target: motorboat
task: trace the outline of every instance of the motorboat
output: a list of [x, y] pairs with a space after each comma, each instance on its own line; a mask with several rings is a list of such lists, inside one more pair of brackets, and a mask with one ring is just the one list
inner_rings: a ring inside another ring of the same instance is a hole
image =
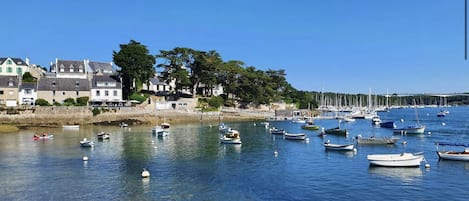
[[380, 117], [378, 116], [373, 116], [371, 120], [372, 121], [372, 125], [380, 125], [381, 121]]
[[285, 129], [275, 128], [277, 127], [273, 127], [269, 129], [271, 134], [280, 135], [282, 135], [286, 133]]
[[152, 134], [157, 136], [160, 137], [164, 137], [169, 135], [169, 131], [160, 126], [155, 126], [154, 128], [153, 126], [152, 133]]
[[306, 122], [307, 121], [301, 118], [294, 118], [292, 121], [292, 123], [296, 123], [305, 124]]
[[363, 137], [360, 135], [359, 135], [355, 138], [358, 144], [363, 144], [376, 145], [391, 144], [395, 144], [399, 139], [400, 138], [394, 137], [377, 137], [373, 136], [367, 137]]
[[302, 133], [290, 133], [286, 132], [284, 135], [285, 140], [286, 139], [297, 140], [305, 140], [306, 138], [306, 134]]
[[402, 153], [398, 154], [372, 154], [367, 156], [368, 162], [369, 160], [370, 165], [378, 166], [391, 167], [409, 167], [420, 166], [421, 162], [424, 161], [424, 157], [423, 153]]
[[[453, 143], [437, 143], [437, 150], [436, 152], [439, 158], [441, 159], [450, 160], [465, 161], [469, 161], [469, 144]], [[461, 147], [465, 147], [464, 150], [460, 151], [456, 151], [452, 150], [449, 151], [445, 150], [440, 150], [439, 151], [438, 146], [448, 146]]]
[[80, 141], [80, 146], [83, 147], [91, 147], [95, 144], [94, 143], [93, 141], [90, 141], [86, 138], [84, 138], [84, 139]]
[[334, 144], [329, 142], [331, 141], [327, 140], [323, 145], [324, 146], [326, 150], [330, 150], [343, 151], [353, 151], [355, 146], [352, 143], [348, 144]]
[[105, 140], [110, 139], [110, 134], [102, 131], [103, 132], [99, 132], [97, 135], [98, 140]]
[[167, 122], [163, 122], [160, 126], [164, 129], [166, 129], [170, 128], [170, 124]]
[[238, 130], [233, 129], [229, 129], [220, 139], [221, 144], [222, 143], [229, 144], [239, 144], [243, 143], [241, 141], [240, 135]]
[[62, 128], [67, 129], [79, 129], [80, 125], [62, 125]]

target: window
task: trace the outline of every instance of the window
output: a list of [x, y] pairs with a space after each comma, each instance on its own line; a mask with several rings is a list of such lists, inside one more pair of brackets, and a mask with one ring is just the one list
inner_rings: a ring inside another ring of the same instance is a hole
[[0, 95], [3, 95], [4, 93], [4, 91], [0, 91]]
[[96, 92], [96, 96], [100, 96], [100, 91], [98, 89]]
[[71, 72], [74, 72], [74, 69], [72, 68], [71, 67], [69, 71]]
[[80, 95], [79, 94], [79, 91], [76, 91], [76, 96]]
[[13, 71], [12, 72], [12, 67], [7, 67], [7, 73], [12, 73]]
[[113, 96], [117, 97], [116, 96], [118, 95], [117, 90], [114, 90], [113, 92]]
[[26, 94], [32, 94], [32, 90], [30, 89], [25, 89], [24, 92]]
[[108, 82], [105, 82], [105, 86], [108, 86], [109, 85]]
[[64, 92], [66, 91], [62, 92], [62, 95], [64, 95], [64, 97], [66, 93]]
[[81, 67], [79, 70], [80, 73], [84, 71], [83, 70]]
[[2, 71], [2, 67], [0, 67], [0, 74]]
[[52, 92], [53, 97], [54, 96], [55, 96], [56, 91], [54, 89]]
[[8, 59], [7, 64], [11, 65], [13, 63], [11, 62], [13, 61], [9, 60]]
[[14, 93], [13, 89], [12, 91], [11, 89], [8, 93], [9, 95], [13, 95]]
[[109, 96], [109, 91], [107, 90], [105, 90], [105, 96]]
[[22, 75], [22, 68], [17, 68], [16, 71], [18, 75]]
[[15, 86], [14, 85], [14, 82], [11, 80], [8, 81], [8, 86], [11, 87]]
[[64, 72], [64, 68], [60, 68], [60, 72]]
[[56, 82], [54, 80], [52, 83], [52, 87], [55, 87], [56, 86]]

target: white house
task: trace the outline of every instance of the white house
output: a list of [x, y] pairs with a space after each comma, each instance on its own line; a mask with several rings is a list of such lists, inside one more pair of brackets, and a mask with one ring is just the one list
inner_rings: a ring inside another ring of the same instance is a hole
[[26, 83], [22, 82], [19, 88], [18, 97], [19, 105], [27, 105], [34, 106], [37, 99], [37, 83]]
[[29, 59], [26, 59], [27, 62], [26, 62], [19, 58], [15, 58], [8, 57], [4, 58], [0, 58], [0, 76], [18, 76], [16, 75], [22, 76], [24, 73], [29, 71]]
[[104, 105], [102, 104], [111, 105], [119, 105], [123, 103], [122, 96], [122, 86], [120, 81], [115, 76], [105, 75], [95, 75], [92, 80], [91, 88], [90, 101], [91, 105]]

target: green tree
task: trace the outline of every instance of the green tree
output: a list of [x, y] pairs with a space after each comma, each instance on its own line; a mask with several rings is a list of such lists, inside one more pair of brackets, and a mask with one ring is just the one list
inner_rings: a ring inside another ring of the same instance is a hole
[[30, 72], [25, 72], [22, 77], [22, 81], [25, 82], [37, 82], [37, 78], [33, 77]]
[[172, 50], [167, 51], [163, 50], [160, 50], [160, 54], [155, 57], [165, 59], [165, 62], [158, 64], [157, 68], [161, 68], [163, 69], [160, 74], [163, 80], [169, 85], [173, 80], [175, 84], [175, 91], [178, 92], [187, 87], [191, 87], [191, 82], [189, 78], [189, 73], [188, 68], [190, 68], [194, 61], [194, 54], [195, 50], [188, 48], [177, 47]]
[[239, 93], [236, 93], [239, 85], [238, 79], [239, 79], [243, 70], [244, 62], [240, 61], [230, 60], [231, 61], [225, 62], [220, 66], [220, 70], [217, 76], [218, 83], [220, 83], [224, 89], [224, 90], [227, 95], [227, 99], [230, 99], [230, 95], [232, 100]]
[[132, 40], [127, 44], [121, 44], [119, 52], [113, 51], [113, 60], [116, 65], [120, 67], [119, 75], [122, 79], [123, 91], [123, 98], [127, 100], [129, 96], [140, 88], [142, 83], [146, 82], [155, 75], [155, 71], [154, 67], [156, 60], [154, 56], [149, 54], [147, 47], [133, 40]]

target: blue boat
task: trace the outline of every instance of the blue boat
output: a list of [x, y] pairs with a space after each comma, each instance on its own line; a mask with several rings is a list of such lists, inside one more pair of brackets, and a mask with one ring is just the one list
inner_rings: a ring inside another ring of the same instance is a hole
[[384, 121], [386, 122], [381, 122], [380, 125], [381, 128], [396, 128], [396, 126], [394, 122], [395, 121]]

